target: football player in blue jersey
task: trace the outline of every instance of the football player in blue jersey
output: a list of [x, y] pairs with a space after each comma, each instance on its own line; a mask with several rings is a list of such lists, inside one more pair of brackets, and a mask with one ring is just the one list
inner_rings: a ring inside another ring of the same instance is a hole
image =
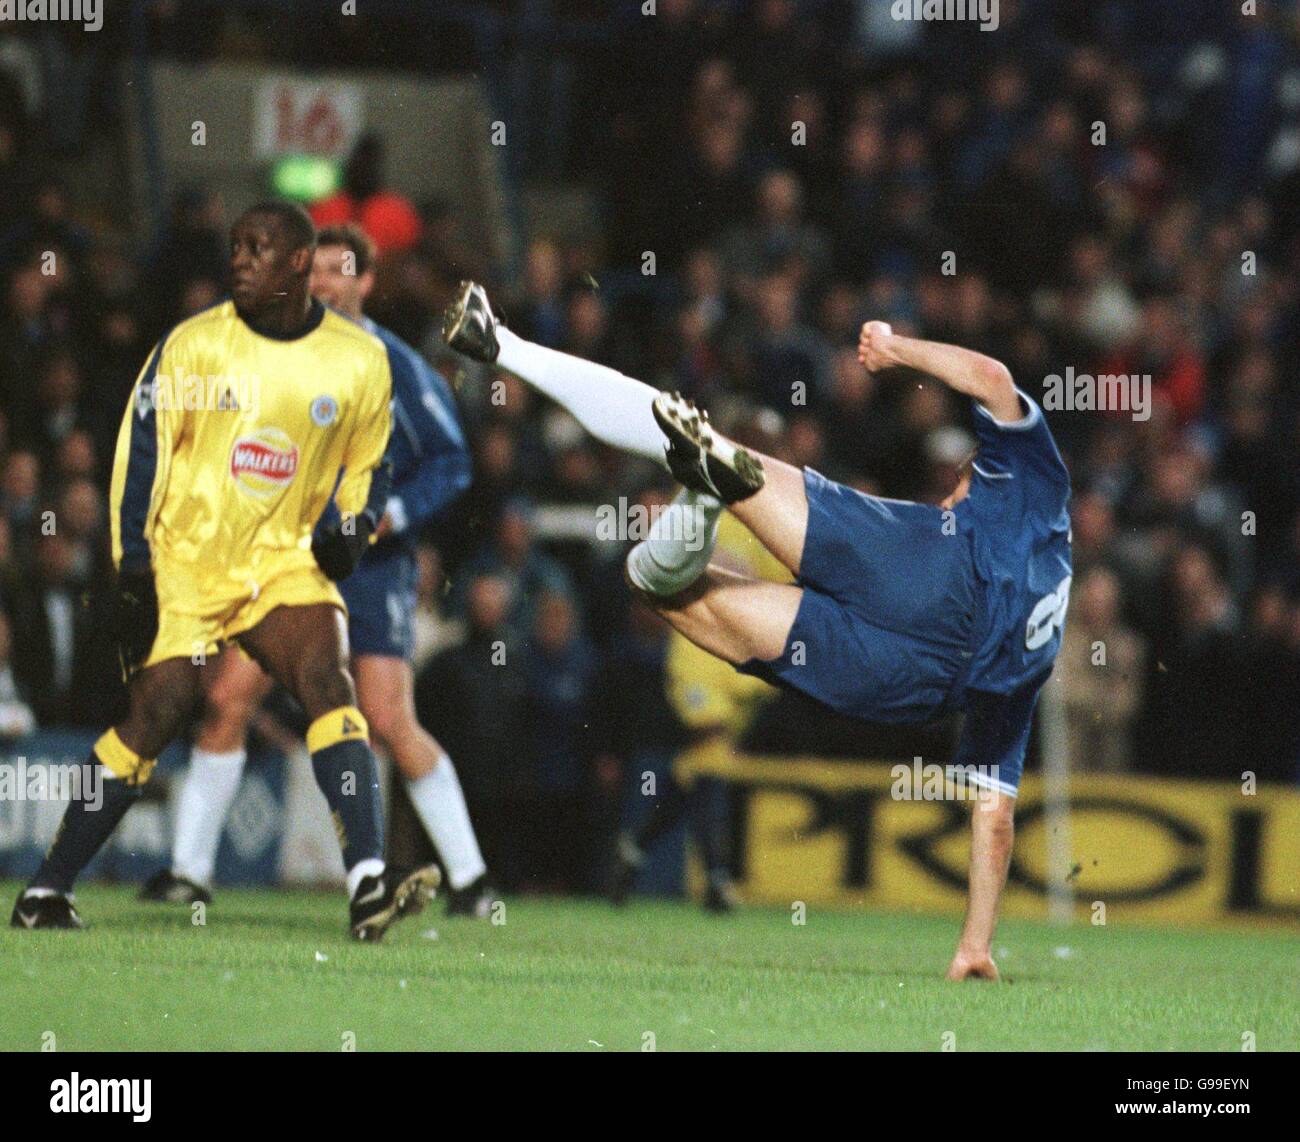
[[[972, 399], [978, 448], [952, 493], [939, 505], [904, 502], [864, 494], [773, 458], [749, 452], [717, 433], [691, 403], [600, 366], [524, 341], [499, 324], [481, 287], [467, 282], [444, 318], [444, 340], [461, 353], [505, 368], [567, 408], [598, 440], [663, 463], [685, 488], [627, 556], [626, 578], [682, 635], [740, 670], [808, 694], [839, 711], [878, 722], [920, 722], [955, 710], [965, 711], [964, 727], [952, 765], [963, 786], [976, 787], [967, 912], [949, 978], [998, 979], [991, 946], [1012, 849], [1014, 805], [1037, 697], [1059, 650], [1071, 575], [1069, 514], [1070, 478], [1040, 409], [997, 360], [963, 348], [896, 335], [880, 321], [862, 327], [858, 359], [872, 373], [899, 367], [926, 373]], [[739, 575], [709, 562], [722, 510], [730, 510], [797, 578], [789, 585]]]

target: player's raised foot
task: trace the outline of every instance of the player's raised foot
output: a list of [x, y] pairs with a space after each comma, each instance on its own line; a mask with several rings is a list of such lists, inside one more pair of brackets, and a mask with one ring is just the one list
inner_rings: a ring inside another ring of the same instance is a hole
[[738, 900], [733, 883], [728, 875], [710, 874], [704, 902], [705, 911], [715, 914], [727, 914], [735, 910], [738, 904]]
[[482, 363], [493, 363], [498, 357], [499, 347], [496, 331], [498, 319], [493, 313], [484, 288], [473, 281], [462, 281], [458, 288], [457, 298], [444, 312], [442, 330], [443, 341], [453, 349]]
[[364, 877], [358, 886], [350, 905], [350, 933], [357, 941], [378, 942], [392, 924], [398, 920], [422, 911], [440, 884], [441, 874], [436, 866], [431, 865], [411, 870], [387, 869], [379, 876]]
[[748, 498], [764, 487], [765, 478], [760, 461], [745, 449], [715, 431], [709, 423], [707, 414], [679, 394], [662, 392], [655, 399], [652, 406], [655, 419], [668, 441], [666, 456], [671, 472], [678, 481], [691, 490], [711, 495], [729, 504]]
[[206, 905], [212, 903], [212, 894], [206, 887], [185, 877], [176, 875], [169, 869], [164, 869], [152, 876], [142, 887], [138, 895], [140, 901], [185, 904], [201, 903]]
[[490, 917], [493, 906], [499, 895], [490, 883], [486, 873], [459, 890], [449, 888], [446, 914], [450, 917], [462, 917], [485, 919]]
[[59, 893], [34, 895], [30, 889], [19, 896], [11, 916], [11, 927], [22, 929], [54, 929], [77, 930], [84, 928], [84, 924], [76, 910], [72, 896]]

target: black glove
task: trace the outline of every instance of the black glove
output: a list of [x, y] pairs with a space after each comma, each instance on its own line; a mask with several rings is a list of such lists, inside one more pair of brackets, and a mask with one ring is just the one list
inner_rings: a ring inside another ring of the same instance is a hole
[[369, 546], [371, 536], [375, 529], [375, 524], [367, 513], [354, 517], [348, 529], [344, 528], [345, 519], [340, 519], [313, 536], [312, 551], [319, 566], [330, 580], [339, 581], [348, 577]]
[[128, 678], [147, 660], [158, 633], [159, 625], [158, 603], [152, 570], [147, 568], [142, 570], [119, 570], [113, 598], [113, 632], [124, 680]]

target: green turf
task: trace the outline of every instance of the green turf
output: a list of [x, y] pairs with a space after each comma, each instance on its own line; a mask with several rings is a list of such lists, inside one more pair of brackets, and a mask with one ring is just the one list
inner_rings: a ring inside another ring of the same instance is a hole
[[[1085, 925], [1066, 930], [1025, 922], [1005, 922], [994, 947], [1008, 982], [1001, 985], [952, 985], [942, 979], [956, 922], [914, 915], [809, 912], [805, 926], [794, 926], [788, 912], [757, 908], [720, 920], [682, 903], [637, 903], [620, 912], [596, 902], [509, 900], [503, 925], [444, 918], [440, 905], [392, 930], [382, 946], [354, 946], [342, 936], [343, 906], [337, 894], [225, 890], [208, 911], [206, 926], [193, 926], [186, 907], [138, 904], [126, 888], [89, 885], [77, 897], [91, 928], [81, 933], [0, 932], [0, 1049], [36, 1050], [50, 1031], [59, 1050], [341, 1049], [346, 1032], [355, 1035], [356, 1049], [640, 1049], [649, 1031], [657, 1049], [940, 1049], [945, 1032], [955, 1032], [957, 1049], [1240, 1049], [1243, 1032], [1254, 1031], [1258, 1050], [1300, 1049], [1300, 937], [1295, 934], [1176, 932]], [[6, 908], [18, 886], [0, 883]]]

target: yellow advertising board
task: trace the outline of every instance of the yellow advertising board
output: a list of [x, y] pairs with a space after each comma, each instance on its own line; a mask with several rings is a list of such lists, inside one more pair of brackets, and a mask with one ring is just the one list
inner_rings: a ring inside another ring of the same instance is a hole
[[[1071, 891], [1077, 919], [1087, 919], [1098, 902], [1105, 904], [1106, 922], [1191, 923], [1276, 922], [1300, 926], [1300, 790], [1272, 784], [1247, 793], [1239, 784], [1080, 774], [1069, 782], [1069, 810], [1058, 845], [1066, 846], [1067, 858], [1055, 879]], [[824, 906], [960, 911], [965, 904], [970, 801], [900, 799], [892, 763], [738, 755], [708, 748], [690, 751], [689, 771], [724, 777], [730, 784], [738, 882], [747, 901], [789, 904], [796, 900]], [[1004, 905], [1005, 916], [1045, 917], [1050, 879], [1048, 849], [1049, 822], [1042, 778], [1026, 775], [1017, 805], [1017, 837]]]

